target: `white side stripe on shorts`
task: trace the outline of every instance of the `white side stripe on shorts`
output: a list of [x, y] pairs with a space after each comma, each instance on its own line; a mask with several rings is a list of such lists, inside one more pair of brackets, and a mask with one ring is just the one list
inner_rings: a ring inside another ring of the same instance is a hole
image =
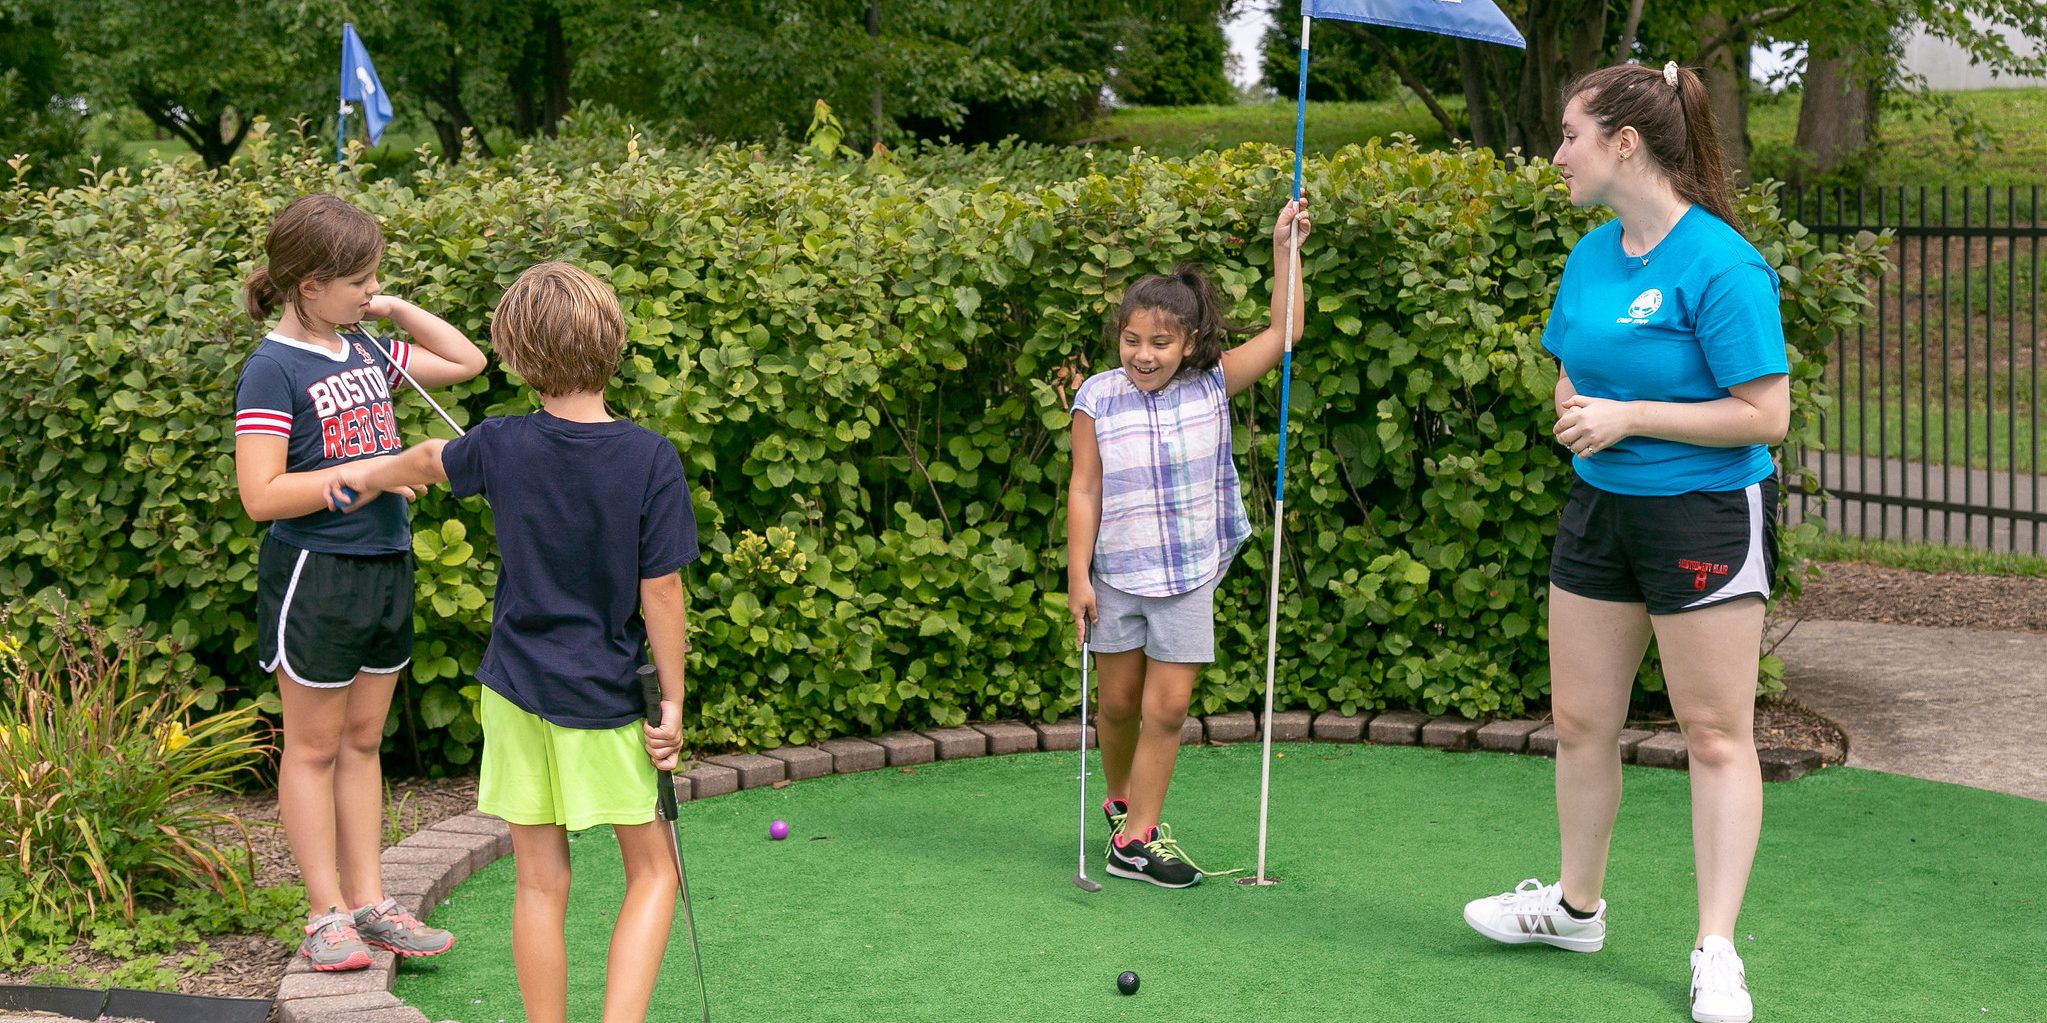
[[270, 663], [261, 665], [265, 671], [274, 671], [281, 667], [287, 676], [297, 683], [312, 688], [340, 688], [349, 685], [353, 679], [336, 682], [313, 682], [299, 676], [289, 665], [286, 653], [286, 625], [291, 604], [298, 582], [309, 552], [301, 549], [296, 560], [291, 578], [279, 609], [276, 642], [276, 658]]
[[1751, 484], [1744, 490], [1748, 511], [1750, 537], [1743, 563], [1733, 576], [1715, 592], [1686, 605], [1687, 609], [1699, 608], [1749, 595], [1760, 595], [1767, 599], [1770, 595], [1769, 577], [1766, 570], [1765, 533], [1762, 502], [1762, 483]]

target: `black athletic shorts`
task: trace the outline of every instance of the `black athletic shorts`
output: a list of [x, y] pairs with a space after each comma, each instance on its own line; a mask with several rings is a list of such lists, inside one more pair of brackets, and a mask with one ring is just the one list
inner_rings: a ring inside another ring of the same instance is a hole
[[378, 555], [342, 555], [306, 551], [266, 535], [260, 550], [258, 572], [258, 657], [264, 671], [282, 670], [291, 680], [317, 689], [347, 686], [360, 673], [395, 674], [411, 661], [414, 566], [410, 552]]
[[1649, 614], [1669, 614], [1706, 607], [1747, 596], [1770, 597], [1776, 564], [1777, 482], [1773, 477], [1739, 490], [1642, 497], [1608, 492], [1575, 481], [1562, 513], [1551, 561], [1551, 582], [1566, 592], [1596, 600], [1645, 604]]

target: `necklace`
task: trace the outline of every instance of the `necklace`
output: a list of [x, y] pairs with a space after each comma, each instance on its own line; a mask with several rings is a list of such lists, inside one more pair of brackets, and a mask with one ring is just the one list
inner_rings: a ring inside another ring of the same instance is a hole
[[1648, 265], [1650, 258], [1649, 254], [1666, 238], [1691, 207], [1691, 203], [1681, 203], [1665, 225], [1661, 233], [1639, 253], [1629, 251], [1628, 238], [1624, 229], [1621, 245], [1623, 254], [1629, 261], [1642, 266]]

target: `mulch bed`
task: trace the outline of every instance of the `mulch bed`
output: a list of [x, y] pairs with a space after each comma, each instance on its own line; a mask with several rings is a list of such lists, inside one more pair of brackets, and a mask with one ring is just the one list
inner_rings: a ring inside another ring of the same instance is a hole
[[1837, 562], [1820, 565], [1821, 576], [1808, 583], [1798, 601], [1781, 613], [1791, 617], [1936, 627], [1955, 627], [2002, 631], [2047, 632], [2047, 578], [1984, 576], [1914, 572], [1858, 562]]

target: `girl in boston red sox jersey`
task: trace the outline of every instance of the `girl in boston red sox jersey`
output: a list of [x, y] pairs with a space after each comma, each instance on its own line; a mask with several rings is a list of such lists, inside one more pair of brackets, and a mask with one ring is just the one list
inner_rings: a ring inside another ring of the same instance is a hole
[[[351, 516], [328, 507], [323, 487], [341, 464], [402, 449], [391, 401], [403, 367], [423, 388], [467, 380], [484, 369], [485, 357], [458, 329], [409, 303], [380, 293], [376, 270], [385, 244], [377, 220], [338, 197], [316, 193], [296, 199], [277, 217], [266, 238], [267, 265], [257, 269], [244, 288], [249, 316], [272, 327], [244, 364], [236, 394], [235, 464], [240, 499], [253, 520], [271, 523], [258, 558], [258, 656], [279, 686], [284, 732], [279, 781], [280, 816], [313, 908], [299, 952], [321, 971], [363, 969], [371, 962], [366, 943], [408, 956], [439, 954], [452, 946], [452, 935], [423, 926], [382, 894], [379, 864], [382, 787], [379, 758], [382, 732], [398, 673], [410, 660], [413, 581], [406, 494], [381, 493]], [[414, 339], [380, 344], [354, 326], [370, 318], [390, 320]]]

